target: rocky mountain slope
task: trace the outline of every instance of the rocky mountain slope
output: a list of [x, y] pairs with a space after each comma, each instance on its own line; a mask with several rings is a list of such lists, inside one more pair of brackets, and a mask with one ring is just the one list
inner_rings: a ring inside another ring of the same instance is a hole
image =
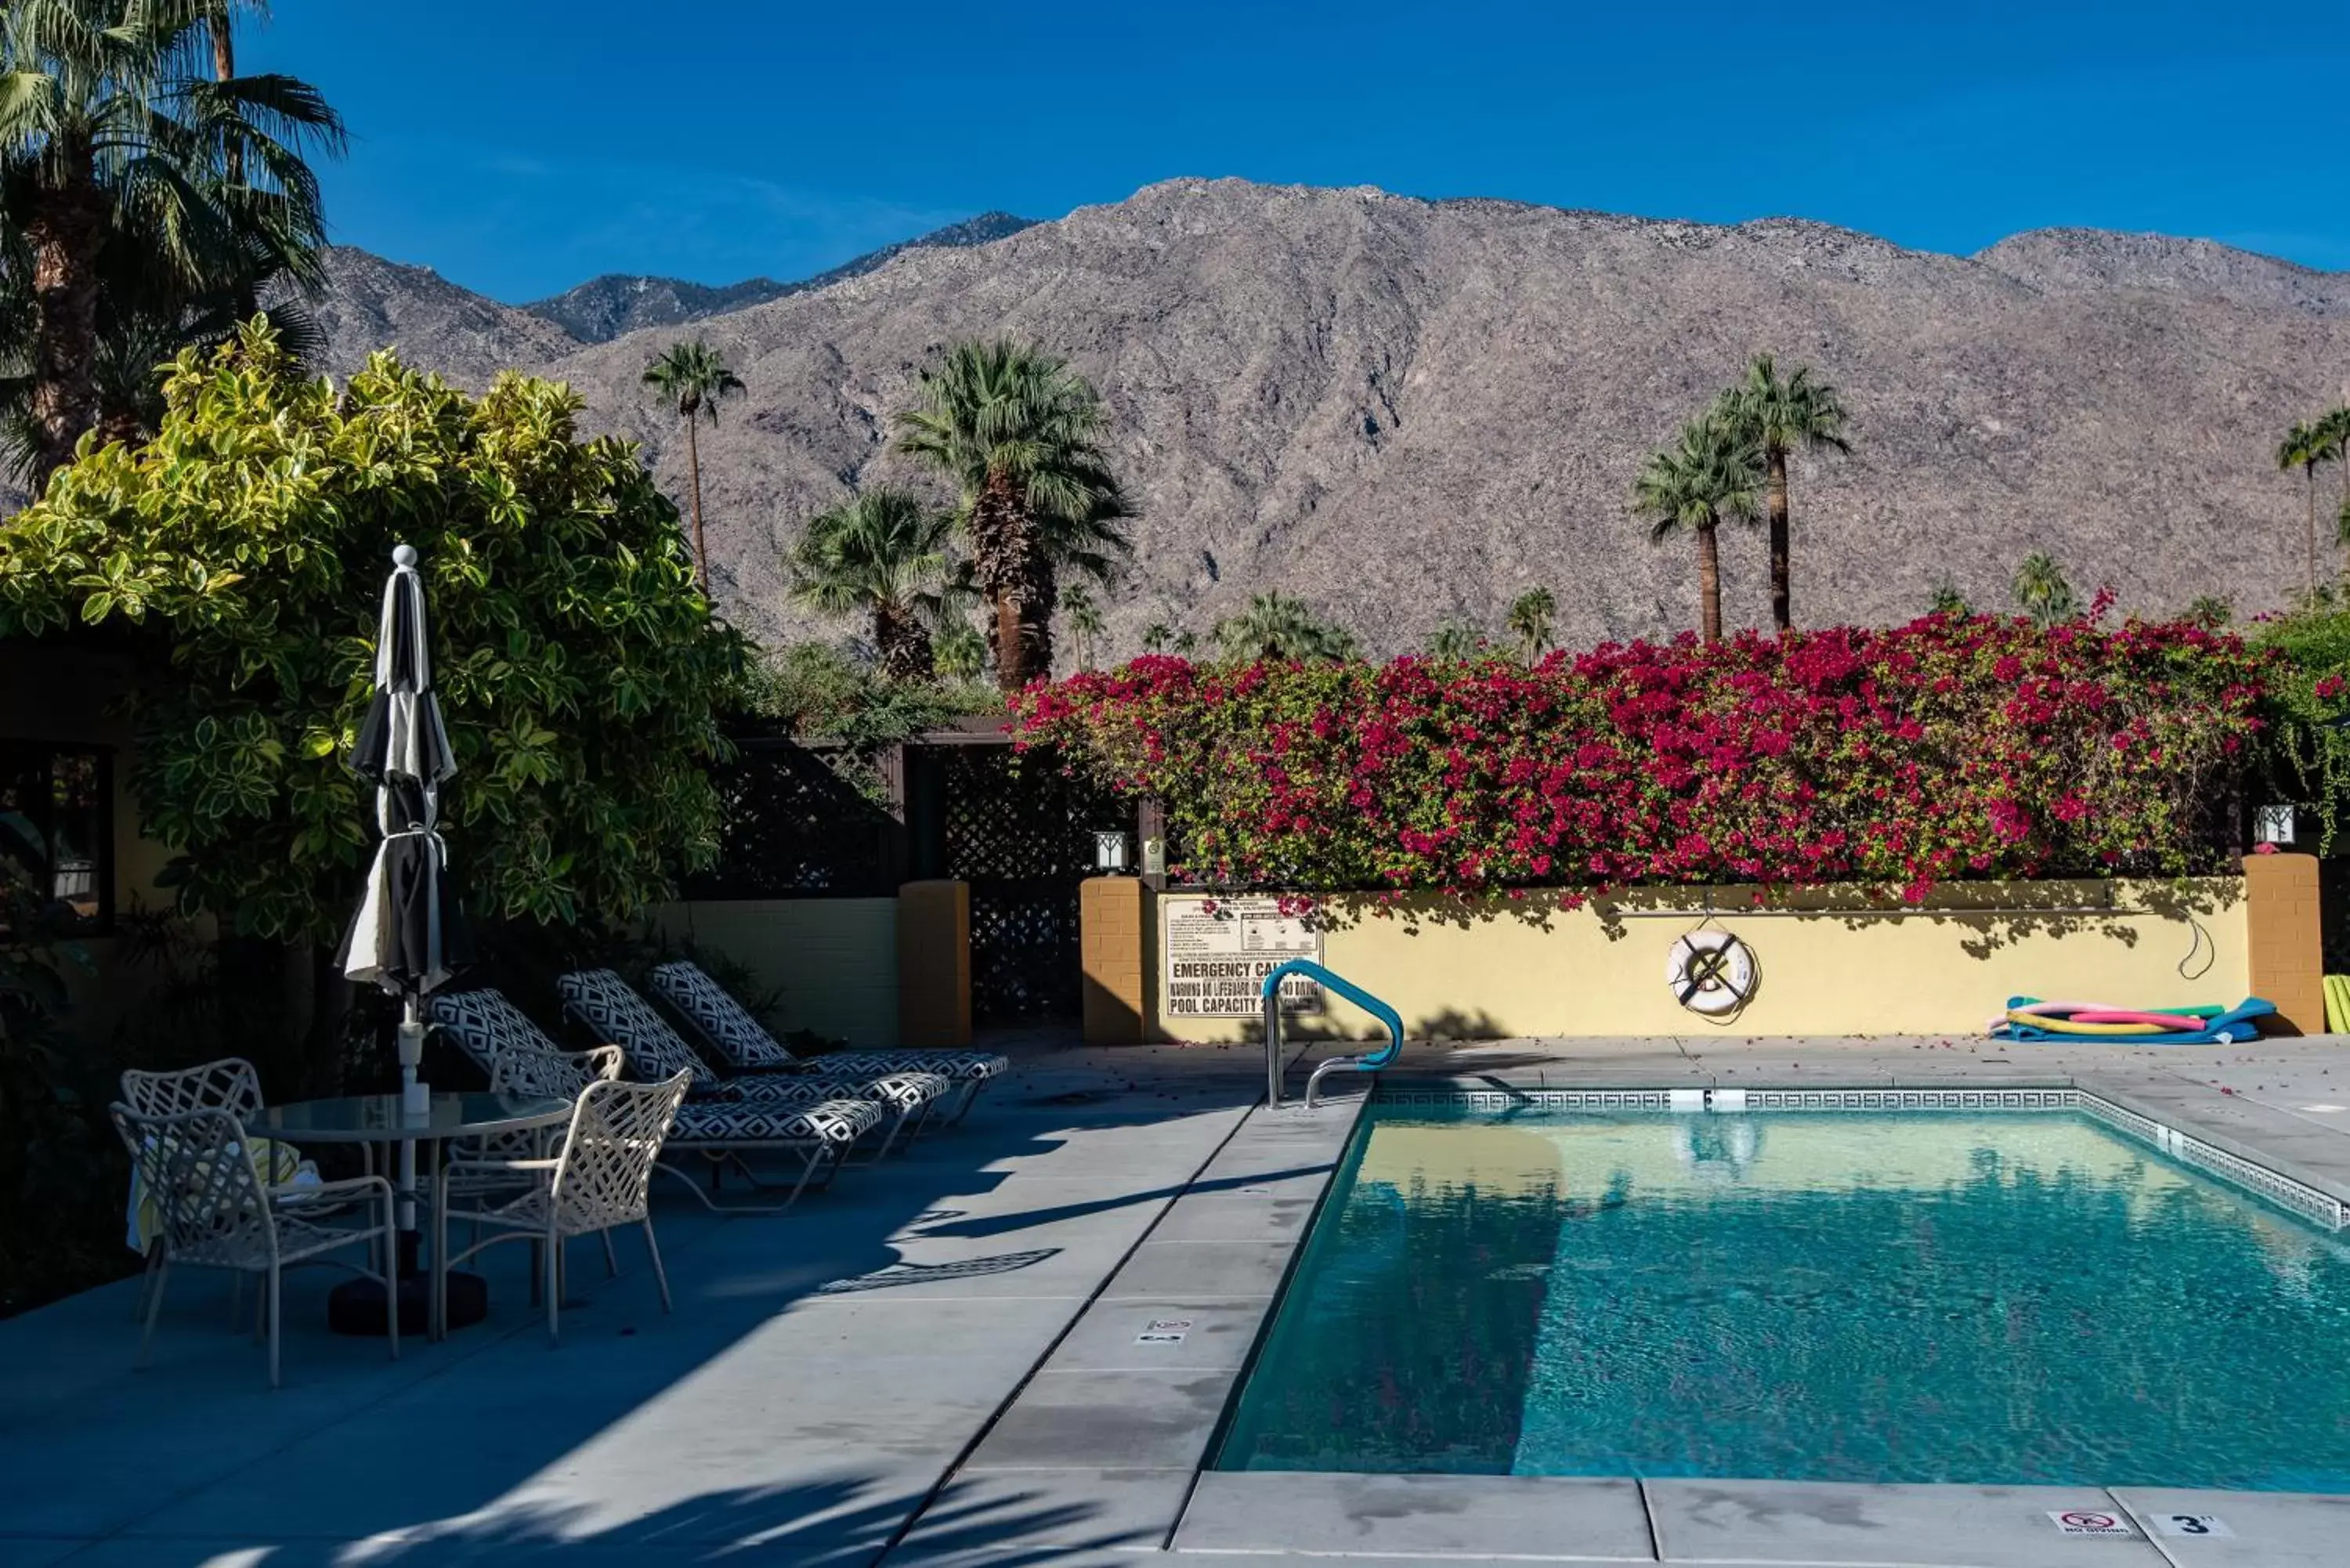
[[1029, 227], [1032, 221], [998, 212], [992, 212], [865, 254], [810, 278], [786, 283], [763, 277], [716, 287], [670, 278], [608, 274], [522, 308], [556, 324], [580, 342], [604, 342], [631, 331], [698, 320], [872, 272], [909, 248], [979, 245]]
[[[1070, 356], [1107, 396], [1121, 468], [1141, 505], [1132, 570], [1109, 599], [1109, 652], [1128, 654], [1152, 619], [1201, 628], [1266, 587], [1304, 594], [1385, 650], [1411, 645], [1449, 617], [1496, 625], [1509, 598], [1534, 583], [1554, 587], [1565, 641], [1669, 632], [1695, 624], [1692, 549], [1683, 539], [1653, 545], [1626, 503], [1639, 461], [1760, 348], [1817, 368], [1852, 408], [1852, 457], [1801, 457], [1794, 467], [1798, 620], [1908, 618], [1945, 578], [1981, 603], [2002, 606], [2013, 563], [2035, 548], [2054, 552], [2084, 592], [2109, 584], [2126, 607], [2171, 608], [2216, 592], [2248, 612], [2277, 604], [2303, 580], [2303, 489], [2270, 458], [2281, 428], [2334, 400], [2350, 376], [2350, 279], [2204, 243], [2068, 230], [2021, 234], [1970, 258], [1908, 251], [1863, 234], [1791, 219], [1724, 226], [1635, 219], [1488, 201], [1423, 202], [1378, 192], [1182, 180], [977, 245], [910, 247], [867, 273], [705, 319], [706, 333], [749, 385], [702, 444], [713, 557], [731, 614], [765, 636], [806, 630], [783, 604], [778, 558], [806, 515], [858, 483], [916, 476], [888, 451], [889, 421], [939, 347], [962, 335], [1014, 332]], [[539, 318], [459, 294], [428, 274], [338, 257], [333, 332], [338, 358], [385, 338], [463, 382], [509, 361], [571, 380], [588, 399], [593, 423], [641, 438], [664, 481], [682, 490], [683, 441], [640, 395], [638, 375], [670, 334], [657, 327], [583, 347]], [[1768, 606], [1760, 535], [1736, 530], [1724, 544], [1727, 613], [1734, 625], [1762, 620]]]

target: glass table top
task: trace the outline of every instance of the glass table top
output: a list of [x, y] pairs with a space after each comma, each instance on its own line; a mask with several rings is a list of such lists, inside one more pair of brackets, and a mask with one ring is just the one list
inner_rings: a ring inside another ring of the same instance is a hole
[[509, 1096], [484, 1092], [433, 1093], [422, 1115], [406, 1114], [400, 1094], [349, 1096], [298, 1102], [265, 1107], [245, 1124], [249, 1134], [286, 1134], [292, 1140], [370, 1142], [435, 1140], [544, 1125], [568, 1117], [572, 1103], [557, 1097]]

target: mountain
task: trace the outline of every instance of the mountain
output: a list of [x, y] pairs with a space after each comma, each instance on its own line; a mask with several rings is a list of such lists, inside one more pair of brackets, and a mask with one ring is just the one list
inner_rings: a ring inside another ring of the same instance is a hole
[[[1669, 633], [1695, 625], [1692, 548], [1650, 543], [1627, 505], [1639, 462], [1761, 348], [1816, 368], [1852, 409], [1852, 456], [1799, 454], [1793, 465], [1797, 619], [1906, 620], [1948, 579], [1981, 605], [2003, 608], [2013, 564], [2036, 548], [2054, 554], [2084, 593], [2110, 585], [2126, 608], [2172, 609], [2213, 592], [2249, 612], [2278, 605], [2303, 578], [2303, 486], [2271, 462], [2281, 429], [2334, 400], [2350, 369], [2350, 279], [2201, 242], [2069, 230], [2018, 235], [1970, 258], [1908, 250], [1865, 234], [1793, 219], [1714, 226], [1478, 200], [1430, 202], [1385, 193], [1181, 179], [973, 247], [911, 246], [863, 273], [708, 319], [707, 334], [749, 386], [701, 440], [714, 572], [730, 614], [770, 638], [810, 630], [784, 604], [778, 559], [806, 516], [858, 483], [920, 476], [888, 451], [889, 422], [942, 345], [962, 336], [1012, 332], [1069, 356], [1107, 398], [1118, 464], [1141, 506], [1131, 571], [1107, 601], [1109, 651], [1130, 654], [1153, 619], [1201, 628], [1268, 587], [1301, 594], [1387, 651], [1412, 645], [1450, 617], [1497, 627], [1508, 599], [1535, 583], [1553, 587], [1562, 641]], [[469, 381], [494, 350], [579, 388], [592, 425], [637, 437], [673, 493], [683, 491], [683, 442], [637, 385], [663, 330], [538, 352], [502, 313], [479, 325], [437, 293], [402, 311], [377, 303], [414, 358]], [[1764, 619], [1768, 593], [1760, 533], [1733, 527], [1723, 545], [1727, 617], [1734, 626]], [[446, 344], [416, 327], [439, 310], [456, 324]]]
[[434, 369], [454, 383], [480, 388], [500, 369], [514, 366], [536, 368], [550, 364], [582, 346], [558, 327], [448, 282], [428, 268], [392, 263], [359, 248], [337, 246], [324, 252], [324, 293], [307, 302], [324, 336], [324, 369], [346, 376], [378, 348], [397, 345], [413, 363]]
[[520, 307], [556, 325], [580, 342], [604, 342], [635, 330], [695, 321], [869, 273], [908, 249], [985, 244], [1031, 225], [1031, 221], [999, 212], [992, 212], [868, 254], [806, 280], [787, 284], [762, 277], [718, 287], [663, 277], [604, 274], [561, 294]]

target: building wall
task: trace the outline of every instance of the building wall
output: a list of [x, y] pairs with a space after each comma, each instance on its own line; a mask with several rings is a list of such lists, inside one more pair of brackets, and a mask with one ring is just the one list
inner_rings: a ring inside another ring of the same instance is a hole
[[[1856, 912], [1867, 900], [1835, 888], [1773, 900], [1802, 913], [1755, 913], [1753, 889], [1645, 889], [1599, 907], [1557, 908], [1555, 901], [1492, 899], [1461, 914], [1460, 906], [1419, 898], [1381, 916], [1366, 906], [1338, 906], [1324, 945], [1327, 966], [1396, 1007], [1412, 1036], [1976, 1034], [2013, 994], [2104, 1001], [2143, 1007], [2241, 1002], [2249, 992], [2246, 902], [2241, 877], [2177, 883], [1953, 884], [1938, 889], [1926, 910], [1887, 916]], [[1742, 1013], [1712, 1019], [1679, 1006], [1665, 980], [1673, 941], [1705, 918], [1709, 901], [1722, 912], [1711, 923], [1731, 930], [1755, 952], [1760, 982]], [[1163, 1011], [1165, 953], [1149, 951], [1153, 1038], [1226, 1042], [1257, 1037], [1255, 1020], [1170, 1019]], [[1331, 998], [1327, 1014], [1299, 1016], [1295, 1032], [1373, 1039], [1380, 1032], [1361, 1011]], [[2054, 912], [2089, 907], [2116, 911], [2085, 916]]]
[[783, 1002], [768, 1022], [782, 1029], [803, 1029], [862, 1048], [891, 1048], [899, 1043], [898, 898], [887, 898], [688, 901], [664, 906], [653, 912], [654, 923], [673, 940], [689, 941], [746, 966], [761, 986], [779, 992]]
[[[113, 780], [112, 862], [113, 906], [118, 916], [141, 905], [152, 910], [170, 908], [171, 894], [157, 889], [155, 879], [172, 857], [169, 847], [140, 836], [137, 803], [128, 782], [132, 762], [130, 725], [120, 708], [130, 680], [127, 659], [67, 639], [43, 642], [0, 639], [0, 739], [99, 746], [109, 753]], [[101, 935], [74, 939], [89, 962], [66, 965], [62, 971], [73, 1008], [69, 1027], [84, 1040], [104, 1040], [124, 1010], [157, 976], [125, 961], [116, 937]]]

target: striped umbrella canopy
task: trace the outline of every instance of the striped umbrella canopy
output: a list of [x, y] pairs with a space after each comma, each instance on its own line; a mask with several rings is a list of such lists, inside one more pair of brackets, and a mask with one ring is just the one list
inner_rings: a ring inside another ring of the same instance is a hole
[[408, 1000], [400, 1044], [404, 1086], [412, 1085], [421, 1037], [419, 1000], [448, 979], [470, 953], [447, 870], [445, 846], [437, 831], [440, 788], [457, 770], [432, 684], [424, 601], [415, 550], [402, 544], [392, 551], [393, 568], [384, 588], [373, 695], [350, 763], [356, 774], [375, 786], [380, 842], [342, 950], [341, 966], [348, 978], [402, 995]]

